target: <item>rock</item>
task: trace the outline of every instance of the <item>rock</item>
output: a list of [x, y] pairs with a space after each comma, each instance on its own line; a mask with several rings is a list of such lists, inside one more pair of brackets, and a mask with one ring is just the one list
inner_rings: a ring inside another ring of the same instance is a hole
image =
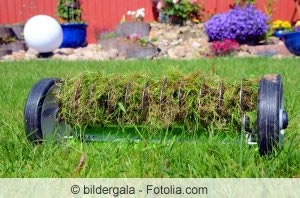
[[192, 21], [191, 20], [187, 20], [189, 21], [186, 21], [186, 25], [189, 26], [193, 25]]
[[11, 28], [15, 35], [18, 40], [24, 40], [24, 33], [23, 35], [24, 29], [24, 25], [22, 24], [19, 24], [15, 25], [9, 25], [10, 29]]
[[8, 44], [4, 44], [0, 45], [0, 48], [11, 50], [13, 51], [11, 52], [17, 52], [21, 50], [25, 50], [23, 51], [27, 50], [27, 47], [24, 41], [17, 41], [19, 40], [16, 41]]
[[150, 40], [155, 38], [155, 39], [160, 35], [159, 32], [160, 31], [155, 30], [151, 30], [149, 34], [149, 38]]
[[5, 49], [1, 49], [0, 47], [0, 58], [7, 55], [11, 55], [12, 54], [12, 50]]
[[36, 57], [39, 53], [39, 52], [31, 48], [30, 48], [25, 52], [28, 54], [36, 55]]
[[53, 59], [57, 59], [62, 60], [63, 59], [63, 55], [57, 53], [52, 56]]
[[79, 59], [79, 57], [77, 55], [73, 54], [71, 56], [70, 54], [67, 58], [67, 60], [72, 61], [80, 60]]
[[[95, 59], [95, 57], [97, 53], [96, 53], [92, 51], [86, 51], [81, 54], [83, 59], [85, 60], [89, 60], [90, 58], [90, 60]], [[77, 54], [78, 56], [80, 55], [78, 54]]]
[[195, 41], [194, 41], [191, 46], [194, 48], [199, 48], [201, 45], [199, 42]]
[[125, 37], [130, 36], [134, 34], [137, 34], [141, 36], [142, 37], [147, 37], [149, 34], [151, 28], [150, 24], [142, 22], [126, 22], [117, 26], [116, 30], [116, 34], [120, 37]]
[[1, 25], [0, 28], [0, 38], [9, 38], [7, 37], [11, 38], [14, 38], [16, 36], [13, 31], [11, 27], [6, 27]]
[[170, 40], [174, 40], [178, 39], [179, 36], [177, 32], [166, 32], [164, 36], [166, 38], [164, 39]]
[[181, 43], [180, 40], [176, 40], [172, 42], [171, 41], [170, 45], [175, 46], [180, 44]]
[[168, 54], [170, 58], [172, 58], [176, 59], [185, 57], [187, 52], [188, 52], [188, 49], [186, 47], [182, 46], [178, 46], [173, 48], [172, 48], [168, 50]]
[[24, 60], [25, 58], [25, 52], [23, 51], [19, 51], [21, 52], [14, 52], [12, 55], [14, 60]]
[[211, 52], [210, 51], [209, 47], [207, 46], [201, 46], [198, 50], [200, 57], [202, 56], [206, 57], [204, 56], [209, 56]]
[[63, 48], [58, 50], [60, 51], [58, 53], [62, 54], [63, 55], [70, 55], [74, 53], [74, 49], [72, 48]]
[[6, 61], [14, 61], [14, 59], [13, 55], [6, 55], [2, 57], [1, 60]]
[[31, 60], [39, 58], [36, 56], [37, 55], [31, 54], [26, 53], [25, 56], [25, 60]]
[[113, 38], [111, 39], [107, 39], [99, 41], [99, 42], [103, 47], [104, 50], [109, 51], [112, 49], [117, 49], [118, 51], [118, 55], [127, 57], [128, 58], [152, 58], [158, 54], [159, 50], [158, 48], [149, 46], [143, 47], [145, 46], [140, 46], [140, 44], [139, 43], [129, 42], [127, 40], [123, 40], [118, 38]]
[[108, 52], [110, 59], [114, 59], [118, 57], [119, 51], [116, 49], [110, 49]]
[[281, 54], [279, 55], [286, 56], [292, 56], [292, 55], [287, 49], [285, 46], [279, 43], [280, 44], [272, 45], [264, 45], [252, 46], [248, 46], [249, 50], [250, 53], [254, 55], [263, 56], [275, 56]]
[[120, 60], [125, 60], [127, 58], [125, 56], [121, 56], [119, 55], [117, 59]]
[[75, 49], [74, 50], [75, 55], [76, 54], [80, 54], [83, 50], [84, 49], [80, 47]]
[[96, 51], [96, 52], [101, 50], [101, 45], [95, 44], [90, 44], [85, 48], [81, 48], [85, 51], [88, 50], [92, 51]]
[[240, 57], [249, 57], [252, 55], [250, 53], [243, 51], [241, 51], [237, 53], [237, 56]]
[[240, 51], [245, 52], [250, 52], [249, 47], [250, 46], [243, 44], [245, 45], [240, 45]]
[[98, 55], [95, 56], [95, 60], [110, 60], [111, 57], [109, 53], [103, 51], [96, 54]]
[[268, 44], [272, 45], [275, 44], [279, 44], [281, 42], [279, 38], [277, 37], [270, 37], [268, 40]]
[[285, 56], [282, 56], [284, 55], [278, 54], [274, 56], [274, 58], [281, 59]]
[[203, 31], [204, 31], [205, 27], [204, 29], [204, 23], [200, 23], [195, 25], [196, 29]]
[[179, 28], [179, 32], [182, 33], [190, 32], [192, 29], [190, 26], [183, 26]]
[[195, 34], [191, 32], [185, 32], [187, 33], [183, 33], [181, 36], [182, 39], [184, 40], [188, 40], [192, 38], [195, 39], [199, 37]]
[[184, 58], [187, 59], [194, 59], [199, 57], [199, 53], [191, 51], [190, 51], [186, 53]]

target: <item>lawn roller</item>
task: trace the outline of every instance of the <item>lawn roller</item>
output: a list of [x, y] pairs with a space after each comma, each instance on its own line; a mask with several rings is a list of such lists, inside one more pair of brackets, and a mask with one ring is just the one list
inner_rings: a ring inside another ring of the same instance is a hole
[[[284, 131], [288, 124], [288, 116], [284, 109], [283, 89], [281, 76], [274, 74], [265, 75], [260, 79], [243, 79], [237, 82], [214, 74], [205, 74], [199, 71], [188, 75], [174, 72], [160, 79], [156, 79], [140, 74], [118, 75], [104, 75], [100, 73], [92, 73], [82, 74], [78, 77], [64, 80], [52, 78], [42, 79], [31, 89], [25, 105], [24, 116], [26, 134], [29, 140], [35, 142], [41, 142], [51, 139], [80, 137], [90, 140], [110, 140], [106, 138], [97, 138], [93, 132], [98, 131], [94, 128], [102, 128], [106, 134], [108, 126], [117, 126], [122, 129], [131, 126], [138, 132], [138, 126], [143, 126], [149, 134], [154, 134], [163, 129], [167, 131], [180, 127], [189, 135], [209, 130], [212, 126], [221, 131], [243, 131], [249, 144], [258, 144], [260, 155], [271, 154], [275, 147], [283, 143]], [[85, 132], [77, 133], [79, 127]]]

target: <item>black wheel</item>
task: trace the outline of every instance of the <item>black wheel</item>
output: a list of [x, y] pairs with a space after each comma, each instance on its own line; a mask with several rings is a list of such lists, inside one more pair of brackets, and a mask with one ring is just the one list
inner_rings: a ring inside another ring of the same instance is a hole
[[287, 114], [284, 110], [283, 99], [283, 89], [281, 77], [280, 75], [265, 75], [260, 82], [260, 85], [258, 95], [257, 123], [259, 151], [262, 156], [268, 154], [272, 153], [273, 149], [277, 147], [279, 143], [283, 143], [283, 137], [284, 129], [287, 128], [288, 123]]
[[56, 120], [56, 114], [59, 108], [52, 93], [55, 88], [55, 84], [61, 80], [57, 79], [49, 78], [47, 79], [43, 79], [38, 82], [31, 90], [27, 98], [24, 111], [24, 121], [25, 129], [28, 139], [33, 142], [40, 142], [53, 134], [55, 130]]

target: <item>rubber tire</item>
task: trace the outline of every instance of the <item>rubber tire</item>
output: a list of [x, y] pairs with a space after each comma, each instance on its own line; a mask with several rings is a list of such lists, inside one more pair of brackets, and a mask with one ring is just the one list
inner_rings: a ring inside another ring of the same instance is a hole
[[280, 125], [279, 120], [280, 106], [282, 98], [283, 91], [282, 86], [281, 75], [265, 75], [260, 82], [260, 85], [258, 95], [257, 123], [258, 135], [259, 152], [261, 156], [272, 153], [272, 152], [279, 144]]
[[38, 82], [34, 86], [31, 90], [27, 98], [24, 111], [24, 126], [27, 137], [29, 141], [34, 142], [40, 142], [43, 140], [43, 136], [41, 124], [41, 114], [43, 105], [45, 98], [49, 91], [56, 83], [60, 81], [60, 79], [50, 78], [46, 78], [48, 79], [43, 79]]

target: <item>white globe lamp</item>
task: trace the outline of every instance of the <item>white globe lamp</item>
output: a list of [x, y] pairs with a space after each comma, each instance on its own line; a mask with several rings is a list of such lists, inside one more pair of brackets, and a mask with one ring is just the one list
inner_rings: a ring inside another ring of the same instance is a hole
[[25, 41], [28, 47], [34, 49], [40, 53], [50, 53], [54, 51], [55, 49], [59, 48], [63, 40], [63, 32], [61, 27], [59, 23], [53, 18], [49, 16], [45, 15], [38, 15], [29, 19], [25, 25], [24, 30], [24, 35]]

